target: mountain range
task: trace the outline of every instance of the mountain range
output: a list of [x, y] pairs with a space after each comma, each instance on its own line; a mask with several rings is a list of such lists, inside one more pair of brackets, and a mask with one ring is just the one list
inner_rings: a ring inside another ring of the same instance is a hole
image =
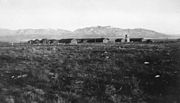
[[33, 39], [44, 39], [42, 38], [52, 39], [71, 38], [91, 38], [104, 37], [115, 38], [119, 38], [124, 37], [125, 34], [128, 34], [130, 38], [165, 38], [172, 37], [172, 36], [165, 34], [161, 33], [151, 30], [139, 28], [135, 29], [125, 29], [117, 28], [109, 26], [97, 26], [93, 27], [89, 27], [78, 29], [74, 31], [70, 31], [61, 29], [24, 29], [14, 30], [4, 29], [0, 29], [0, 41], [7, 42], [18, 42], [25, 41]]

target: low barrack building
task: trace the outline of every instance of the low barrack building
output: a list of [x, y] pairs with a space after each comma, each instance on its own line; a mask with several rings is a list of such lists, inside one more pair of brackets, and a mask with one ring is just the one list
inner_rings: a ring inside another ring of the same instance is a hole
[[77, 39], [77, 42], [80, 43], [108, 43], [109, 39], [107, 38], [80, 38], [82, 39]]
[[144, 38], [130, 38], [130, 42], [143, 42], [144, 40]]

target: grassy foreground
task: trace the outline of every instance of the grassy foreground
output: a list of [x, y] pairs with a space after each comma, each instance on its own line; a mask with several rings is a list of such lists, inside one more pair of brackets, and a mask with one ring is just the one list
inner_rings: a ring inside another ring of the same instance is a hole
[[0, 47], [0, 103], [180, 103], [180, 43], [152, 43], [150, 44], [115, 44], [71, 45], [47, 46], [13, 46], [5, 47], [7, 46]]

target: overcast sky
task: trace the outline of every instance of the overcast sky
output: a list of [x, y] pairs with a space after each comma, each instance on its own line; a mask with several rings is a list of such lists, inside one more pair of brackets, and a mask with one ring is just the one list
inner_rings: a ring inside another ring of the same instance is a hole
[[58, 28], [70, 30], [74, 30], [78, 28], [101, 25], [102, 26], [109, 26], [123, 28], [145, 28], [155, 30], [159, 32], [171, 34], [180, 34], [180, 0], [0, 0], [0, 28], [18, 29], [23, 28], [54, 28], [54, 29]]

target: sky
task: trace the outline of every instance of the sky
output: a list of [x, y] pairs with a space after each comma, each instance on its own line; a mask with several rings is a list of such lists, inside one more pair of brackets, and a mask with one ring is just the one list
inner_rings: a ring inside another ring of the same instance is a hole
[[74, 30], [80, 28], [94, 26], [109, 26], [121, 28], [125, 29], [126, 27], [131, 29], [136, 28], [144, 28], [154, 30], [162, 33], [173, 34], [180, 34], [180, 0], [0, 0], [0, 28], [14, 29], [37, 28], [35, 29], [44, 28], [50, 28], [55, 29], [59, 28], [73, 31]]

